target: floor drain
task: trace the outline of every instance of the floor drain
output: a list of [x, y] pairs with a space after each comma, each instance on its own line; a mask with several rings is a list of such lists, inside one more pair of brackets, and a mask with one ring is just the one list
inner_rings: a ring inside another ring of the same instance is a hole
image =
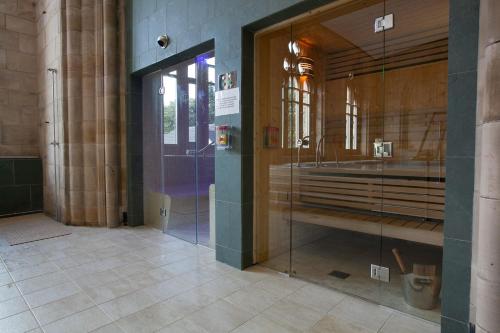
[[348, 273], [335, 270], [331, 272], [330, 271], [329, 275], [340, 279], [345, 279], [351, 275]]

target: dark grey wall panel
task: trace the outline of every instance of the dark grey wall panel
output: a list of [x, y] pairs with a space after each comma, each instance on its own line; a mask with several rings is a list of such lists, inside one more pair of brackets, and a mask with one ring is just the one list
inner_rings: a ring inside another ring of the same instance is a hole
[[447, 153], [446, 160], [446, 195], [443, 263], [442, 312], [442, 333], [469, 332], [469, 322], [471, 267], [473, 212], [476, 107], [477, 83], [477, 65], [479, 18], [479, 0], [450, 0], [450, 7], [448, 90]]
[[0, 157], [0, 216], [5, 215], [11, 215], [34, 212], [38, 212], [43, 210], [43, 176], [41, 159], [37, 158], [4, 158]]

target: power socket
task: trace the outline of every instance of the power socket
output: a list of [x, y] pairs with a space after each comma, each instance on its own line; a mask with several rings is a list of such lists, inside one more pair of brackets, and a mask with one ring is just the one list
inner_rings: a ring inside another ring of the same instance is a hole
[[389, 282], [390, 280], [390, 271], [388, 267], [379, 266], [377, 265], [371, 264], [371, 272], [370, 274], [372, 279], [378, 280], [384, 282]]

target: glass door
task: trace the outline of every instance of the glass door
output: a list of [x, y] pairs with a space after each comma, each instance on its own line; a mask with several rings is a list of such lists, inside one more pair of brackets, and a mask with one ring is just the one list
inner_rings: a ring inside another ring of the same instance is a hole
[[256, 36], [255, 161], [255, 210], [257, 261], [277, 270], [436, 322], [440, 321], [440, 288], [444, 217], [448, 42], [448, 1], [375, 0], [371, 1], [353, 0], [321, 10], [287, 25], [261, 32]]
[[211, 248], [215, 248], [215, 120], [215, 58], [213, 52], [201, 56], [196, 59], [196, 78], [197, 82], [196, 107], [196, 117], [197, 121], [196, 130], [196, 152], [197, 196], [197, 221], [198, 243], [207, 246]]
[[[215, 245], [210, 242], [211, 231], [210, 224], [210, 190], [214, 183], [214, 95], [215, 77], [213, 53], [208, 53], [189, 60], [162, 71], [161, 87], [163, 115], [162, 120], [162, 161], [161, 184], [164, 197], [164, 204], [162, 214], [164, 232], [193, 243], [199, 243], [209, 246]], [[212, 222], [212, 232], [215, 226]]]
[[[393, 26], [385, 31], [384, 79], [385, 83], [384, 124], [383, 140], [377, 143], [384, 165], [383, 210], [385, 223], [382, 230], [383, 241], [382, 256], [382, 266], [389, 267], [392, 274], [390, 282], [382, 284], [380, 303], [435, 322], [440, 322], [440, 298], [445, 192], [445, 157], [446, 153], [448, 34], [449, 0], [416, 1], [385, 0], [385, 15], [393, 15]], [[395, 259], [395, 252], [399, 256], [401, 265]]]
[[296, 276], [337, 289], [343, 292], [378, 302], [380, 284], [389, 279], [389, 273], [381, 267], [381, 249], [383, 173], [383, 162], [373, 154], [373, 143], [383, 136], [384, 122], [384, 79], [383, 70], [384, 48], [384, 32], [374, 32], [374, 23], [377, 17], [384, 17], [384, 1], [353, 1], [338, 8], [324, 12], [293, 24], [290, 54], [294, 64], [290, 68], [288, 127], [287, 131], [289, 146], [292, 152], [290, 163], [292, 167], [292, 198], [291, 225], [292, 271]]
[[163, 115], [163, 104], [162, 97], [159, 93], [161, 85], [161, 72], [155, 72], [145, 76], [142, 80], [142, 95], [143, 99], [142, 110], [143, 138], [143, 199], [144, 223], [149, 226], [160, 229], [162, 228], [164, 219], [163, 208], [167, 206], [166, 203], [167, 198], [163, 192], [162, 171], [162, 153], [163, 131], [161, 126]]
[[163, 105], [162, 168], [161, 177], [162, 191], [166, 197], [163, 213], [163, 232], [193, 243], [197, 242], [196, 210], [197, 202], [196, 173], [196, 134], [195, 130], [196, 102], [196, 78], [193, 60], [166, 69], [162, 73], [162, 92]]

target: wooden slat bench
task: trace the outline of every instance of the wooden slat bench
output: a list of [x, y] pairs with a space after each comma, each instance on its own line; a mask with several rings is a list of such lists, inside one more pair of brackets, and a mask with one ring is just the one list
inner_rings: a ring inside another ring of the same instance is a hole
[[321, 169], [321, 172], [313, 168], [296, 170], [293, 179], [293, 191], [291, 191], [289, 169], [284, 168], [280, 170], [276, 169], [271, 170], [271, 198], [282, 207], [289, 205], [290, 193], [292, 192], [293, 204], [292, 221], [307, 223], [411, 241], [439, 246], [443, 244], [443, 232], [445, 184], [444, 178], [428, 178], [394, 174], [388, 177], [378, 174], [349, 174], [342, 168]]

